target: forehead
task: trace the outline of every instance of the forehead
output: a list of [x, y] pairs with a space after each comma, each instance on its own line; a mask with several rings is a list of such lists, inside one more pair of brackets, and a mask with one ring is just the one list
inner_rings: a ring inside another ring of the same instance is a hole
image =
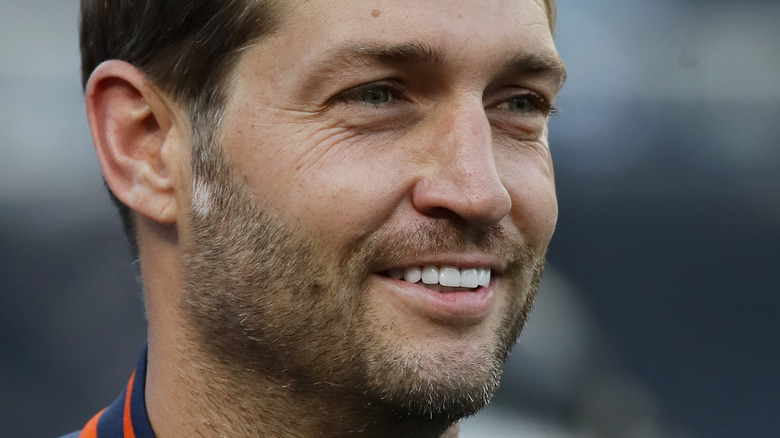
[[296, 3], [274, 38], [284, 45], [285, 52], [301, 61], [313, 61], [327, 52], [344, 45], [375, 44], [393, 44], [418, 42], [443, 52], [456, 61], [464, 61], [478, 53], [493, 54], [501, 51], [520, 52], [538, 52], [550, 55], [555, 53], [544, 0], [362, 0], [358, 2], [351, 0], [314, 0]]

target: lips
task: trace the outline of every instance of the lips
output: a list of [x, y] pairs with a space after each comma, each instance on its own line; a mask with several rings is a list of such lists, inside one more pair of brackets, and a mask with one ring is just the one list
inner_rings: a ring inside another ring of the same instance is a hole
[[376, 273], [381, 282], [395, 299], [391, 301], [403, 313], [409, 312], [441, 324], [459, 326], [475, 324], [486, 319], [493, 311], [496, 305], [496, 290], [503, 265], [495, 260], [484, 258], [481, 262], [475, 258], [471, 260], [464, 258], [458, 263], [427, 263], [419, 265], [396, 266]]

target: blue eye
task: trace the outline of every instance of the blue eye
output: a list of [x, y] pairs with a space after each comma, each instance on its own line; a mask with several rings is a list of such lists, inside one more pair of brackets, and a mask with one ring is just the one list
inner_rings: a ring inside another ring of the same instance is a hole
[[393, 86], [382, 83], [372, 83], [353, 88], [346, 91], [341, 94], [339, 99], [344, 102], [351, 102], [379, 107], [389, 104], [396, 100], [396, 97], [399, 93]]
[[391, 93], [388, 89], [380, 87], [372, 87], [364, 90], [360, 90], [359, 96], [359, 100], [369, 104], [375, 105], [379, 105], [387, 103], [392, 99]]
[[534, 93], [535, 94], [526, 94], [516, 95], [511, 97], [496, 106], [497, 108], [502, 110], [521, 115], [530, 115], [537, 114], [547, 116], [558, 111], [553, 105], [544, 98]]
[[509, 111], [523, 113], [530, 113], [538, 109], [537, 102], [533, 98], [526, 96], [516, 96], [507, 101], [507, 108]]

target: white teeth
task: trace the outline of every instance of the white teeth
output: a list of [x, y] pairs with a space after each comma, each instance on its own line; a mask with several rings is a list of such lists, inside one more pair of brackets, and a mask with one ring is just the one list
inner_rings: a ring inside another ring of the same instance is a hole
[[478, 283], [481, 286], [485, 287], [489, 286], [491, 279], [491, 270], [486, 268], [479, 268], [478, 271], [479, 278]]
[[439, 271], [439, 282], [442, 286], [453, 287], [461, 287], [461, 276], [459, 268], [452, 267], [442, 266]]
[[475, 288], [479, 285], [479, 275], [477, 269], [464, 269], [460, 271], [460, 287]]
[[435, 284], [439, 283], [439, 271], [438, 267], [434, 266], [426, 266], [422, 268], [422, 282], [425, 284]]
[[402, 279], [411, 283], [417, 283], [421, 281], [426, 285], [438, 285], [448, 287], [477, 288], [481, 286], [486, 287], [490, 285], [491, 277], [491, 270], [488, 268], [478, 268], [460, 269], [450, 266], [435, 266], [429, 265], [422, 267], [409, 267], [405, 269], [392, 269], [388, 271], [388, 276], [395, 279]]
[[404, 279], [409, 282], [414, 283], [419, 282], [422, 278], [422, 269], [419, 267], [412, 267], [404, 269]]

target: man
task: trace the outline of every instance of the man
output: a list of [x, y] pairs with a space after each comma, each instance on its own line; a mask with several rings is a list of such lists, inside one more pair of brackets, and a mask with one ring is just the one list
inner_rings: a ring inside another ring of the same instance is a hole
[[104, 177], [117, 202], [140, 260], [148, 317], [148, 346], [124, 394], [87, 424], [79, 436], [237, 437], [262, 436], [457, 436], [458, 420], [483, 408], [498, 385], [502, 365], [530, 309], [558, 213], [546, 125], [566, 73], [551, 39], [555, 4], [538, 0], [401, 0], [386, 2], [251, 0], [170, 2], [82, 0], [82, 49], [88, 119]]

